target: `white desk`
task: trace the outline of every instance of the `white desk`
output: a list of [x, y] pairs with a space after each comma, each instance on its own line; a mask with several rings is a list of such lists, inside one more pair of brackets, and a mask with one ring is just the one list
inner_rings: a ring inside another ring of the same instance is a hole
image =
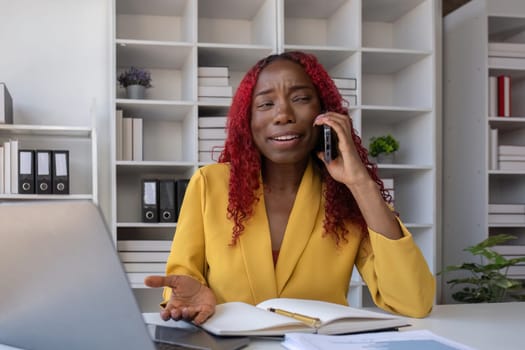
[[[427, 329], [438, 335], [464, 344], [479, 350], [525, 350], [525, 302], [513, 302], [511, 303], [442, 305], [436, 305], [431, 315], [423, 319], [411, 319], [412, 326], [401, 330]], [[286, 349], [278, 343], [260, 340], [253, 340], [247, 350], [279, 350]]]
[[[525, 302], [514, 302], [512, 303], [444, 305], [436, 305], [431, 315], [423, 319], [411, 319], [412, 326], [402, 330], [419, 329], [427, 329], [441, 336], [464, 344], [479, 350], [525, 350]], [[278, 341], [274, 341], [255, 339], [245, 350], [280, 350], [284, 349]], [[13, 350], [14, 348], [0, 344], [0, 350]]]

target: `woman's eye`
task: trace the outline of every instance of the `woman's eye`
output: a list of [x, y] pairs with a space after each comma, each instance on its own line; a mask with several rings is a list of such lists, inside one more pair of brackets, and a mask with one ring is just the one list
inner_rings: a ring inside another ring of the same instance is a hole
[[300, 95], [302, 96], [297, 96], [292, 99], [293, 102], [304, 103], [309, 102], [311, 99], [311, 97], [306, 95]]
[[273, 102], [269, 101], [263, 101], [265, 102], [258, 103], [257, 106], [258, 109], [268, 109], [272, 107], [274, 105]]

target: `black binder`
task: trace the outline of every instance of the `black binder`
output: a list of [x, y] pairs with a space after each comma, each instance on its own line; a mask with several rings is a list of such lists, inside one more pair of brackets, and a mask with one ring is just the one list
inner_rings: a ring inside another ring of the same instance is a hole
[[180, 179], [176, 181], [176, 220], [178, 220], [178, 218], [184, 197], [186, 189], [188, 185], [189, 181], [188, 179]]
[[18, 161], [18, 194], [34, 194], [35, 192], [35, 154], [34, 150], [19, 150]]
[[69, 151], [65, 150], [54, 150], [53, 153], [53, 160], [52, 164], [53, 168], [53, 174], [52, 178], [53, 186], [53, 194], [69, 194], [70, 190], [69, 164]]
[[160, 222], [175, 222], [175, 182], [172, 180], [159, 180], [159, 218]]
[[142, 180], [142, 222], [159, 222], [158, 207], [158, 180], [146, 180]]
[[44, 150], [37, 150], [35, 156], [35, 192], [38, 194], [52, 194], [52, 151]]

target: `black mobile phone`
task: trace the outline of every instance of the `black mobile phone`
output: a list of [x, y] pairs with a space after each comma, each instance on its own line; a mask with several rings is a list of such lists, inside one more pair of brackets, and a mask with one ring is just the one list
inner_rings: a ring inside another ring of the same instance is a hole
[[318, 150], [323, 151], [324, 153], [324, 158], [325, 162], [329, 162], [337, 157], [337, 136], [333, 131], [331, 127], [325, 124], [321, 126], [321, 130], [319, 138], [319, 143]]

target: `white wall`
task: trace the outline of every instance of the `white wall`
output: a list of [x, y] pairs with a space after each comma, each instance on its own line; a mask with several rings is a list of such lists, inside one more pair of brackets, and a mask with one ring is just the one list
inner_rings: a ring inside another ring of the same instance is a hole
[[13, 99], [15, 123], [30, 124], [90, 126], [93, 117], [98, 132], [99, 188], [99, 201], [108, 221], [110, 212], [109, 121], [109, 78], [110, 4], [110, 0], [0, 0], [0, 80], [6, 83]]

